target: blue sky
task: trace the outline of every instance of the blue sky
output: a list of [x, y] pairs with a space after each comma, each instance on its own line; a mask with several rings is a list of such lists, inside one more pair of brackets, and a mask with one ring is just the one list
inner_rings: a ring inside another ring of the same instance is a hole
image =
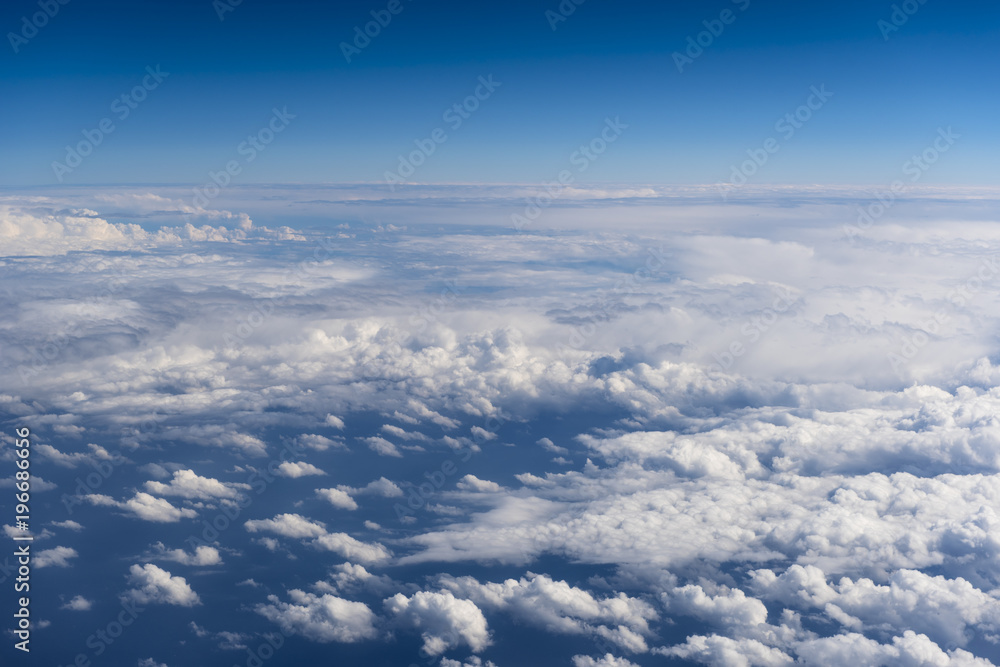
[[[3, 666], [278, 667], [323, 664], [426, 667], [856, 667], [1000, 665], [1000, 347], [1000, 197], [995, 181], [998, 15], [995, 5], [909, 0], [910, 16], [891, 2], [794, 3], [753, 0], [651, 4], [602, 0], [447, 4], [416, 0], [350, 2], [11, 0], [0, 9], [0, 77], [0, 517], [0, 538], [17, 538], [13, 471], [30, 429], [31, 603], [13, 597], [11, 550], [0, 558], [0, 616], [30, 606], [33, 652], [24, 655], [0, 626]], [[376, 13], [386, 25], [347, 59], [340, 47]], [[123, 604], [145, 608], [134, 624], [120, 625]]]
[[[415, 182], [535, 182], [554, 179], [576, 149], [596, 136], [607, 117], [619, 117], [629, 129], [579, 180], [598, 183], [713, 183], [729, 178], [731, 168], [775, 133], [775, 122], [805, 102], [811, 86], [825, 85], [833, 95], [756, 175], [755, 182], [884, 184], [898, 176], [901, 163], [930, 144], [939, 127], [951, 127], [963, 137], [957, 150], [926, 176], [926, 183], [991, 184], [990, 162], [996, 139], [997, 91], [988, 84], [997, 57], [998, 9], [986, 2], [926, 2], [885, 40], [877, 21], [892, 19], [892, 3], [848, 2], [818, 7], [789, 2], [611, 3], [587, 0], [553, 30], [544, 12], [558, 10], [558, 2], [521, 2], [471, 6], [402, 0], [401, 10], [349, 64], [339, 48], [383, 3], [275, 3], [246, 0], [220, 19], [211, 2], [69, 2], [15, 53], [8, 35], [0, 59], [6, 99], [18, 103], [5, 105], [0, 181], [11, 186], [59, 184], [51, 165], [108, 116], [116, 128], [64, 183], [199, 183], [237, 156], [239, 142], [265, 125], [274, 106], [297, 116], [288, 129], [239, 175], [240, 182], [377, 182], [438, 126], [448, 130], [448, 139], [411, 178]], [[458, 129], [449, 130], [441, 115], [476, 89], [478, 76], [492, 76], [501, 84]], [[112, 101], [141, 82], [146, 67], [159, 65], [169, 76], [122, 121], [111, 110]], [[728, 8], [733, 18], [696, 59], [679, 72], [672, 56]], [[18, 1], [5, 3], [0, 19], [4, 32], [21, 32], [22, 18], [40, 10], [35, 2]]]

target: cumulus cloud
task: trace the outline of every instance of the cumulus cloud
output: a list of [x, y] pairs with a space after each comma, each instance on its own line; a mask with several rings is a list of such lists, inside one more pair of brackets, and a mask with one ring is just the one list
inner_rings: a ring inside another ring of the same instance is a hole
[[317, 489], [316, 494], [334, 506], [342, 509], [353, 510], [358, 509], [358, 505], [348, 492], [337, 488], [329, 488], [325, 489]]
[[241, 497], [238, 488], [249, 489], [247, 484], [225, 484], [216, 479], [199, 476], [192, 470], [178, 470], [173, 473], [173, 477], [169, 483], [163, 483], [155, 481], [146, 482], [145, 487], [150, 493], [171, 496], [177, 496], [188, 499], [200, 499], [204, 500], [219, 499], [228, 499], [233, 500]]
[[186, 565], [197, 566], [203, 566], [222, 565], [222, 560], [220, 554], [217, 548], [206, 545], [200, 545], [196, 547], [193, 553], [188, 553], [181, 549], [176, 549], [168, 550], [163, 544], [158, 542], [154, 546], [154, 557], [159, 559], [171, 561]]
[[244, 525], [247, 530], [252, 533], [263, 532], [271, 532], [285, 537], [298, 538], [314, 538], [327, 534], [324, 524], [310, 520], [296, 514], [282, 514], [276, 516], [272, 519], [256, 520], [247, 521]]
[[589, 592], [543, 575], [530, 574], [518, 580], [509, 579], [501, 583], [480, 583], [472, 577], [440, 577], [441, 585], [458, 596], [469, 599], [481, 607], [505, 610], [521, 621], [544, 628], [552, 632], [567, 634], [593, 634], [609, 640], [630, 651], [644, 653], [647, 649], [645, 637], [651, 635], [649, 621], [658, 618], [658, 614], [647, 602], [621, 594], [600, 599]]
[[424, 641], [423, 650], [430, 655], [439, 655], [449, 649], [465, 644], [474, 652], [480, 652], [490, 645], [491, 640], [486, 620], [481, 611], [473, 602], [457, 598], [449, 591], [434, 592], [420, 591], [408, 597], [399, 593], [383, 602], [386, 609], [401, 625], [419, 630]]
[[175, 576], [153, 564], [139, 565], [135, 564], [130, 567], [129, 583], [137, 587], [126, 591], [125, 596], [140, 604], [164, 604], [187, 607], [196, 606], [202, 604], [200, 598], [191, 588], [183, 577]]
[[68, 547], [59, 546], [51, 549], [41, 551], [34, 555], [33, 559], [33, 563], [36, 568], [42, 568], [51, 566], [58, 567], [70, 567], [70, 559], [75, 558], [79, 555], [76, 550]]
[[92, 606], [92, 602], [80, 595], [78, 595], [73, 597], [70, 601], [60, 607], [62, 609], [77, 611], [89, 611]]
[[130, 499], [123, 502], [116, 501], [111, 497], [100, 494], [89, 494], [84, 497], [87, 501], [95, 505], [116, 507], [125, 510], [141, 520], [162, 523], [172, 523], [177, 522], [184, 518], [192, 518], [197, 516], [197, 512], [189, 508], [177, 508], [165, 499], [155, 497], [145, 492], [138, 492]]
[[312, 539], [312, 544], [318, 548], [337, 553], [349, 560], [355, 560], [365, 563], [376, 563], [388, 560], [392, 555], [382, 544], [362, 542], [342, 532], [328, 533], [324, 523], [310, 520], [297, 514], [282, 514], [271, 519], [246, 521], [245, 526], [250, 533], [271, 532], [285, 537], [303, 539]]
[[283, 602], [275, 595], [268, 596], [266, 604], [258, 604], [255, 609], [258, 613], [279, 625], [284, 633], [300, 635], [314, 641], [326, 643], [333, 642], [351, 643], [375, 638], [377, 634], [377, 618], [368, 606], [360, 602], [351, 601], [329, 594], [319, 596], [294, 589], [289, 592], [290, 602]]
[[469, 491], [489, 493], [497, 492], [501, 491], [503, 487], [494, 482], [480, 479], [473, 475], [467, 474], [456, 483], [456, 487], [462, 490]]
[[277, 468], [277, 474], [284, 477], [293, 478], [297, 478], [307, 476], [322, 476], [326, 474], [325, 472], [313, 465], [305, 462], [286, 462], [281, 463]]
[[368, 543], [357, 540], [345, 533], [331, 533], [320, 536], [315, 540], [315, 544], [322, 548], [336, 553], [348, 560], [354, 560], [369, 564], [382, 562], [388, 560], [391, 556], [391, 552], [381, 544], [375, 543]]
[[609, 653], [596, 659], [588, 656], [578, 655], [572, 657], [573, 667], [637, 667], [635, 663], [623, 658], [618, 658]]

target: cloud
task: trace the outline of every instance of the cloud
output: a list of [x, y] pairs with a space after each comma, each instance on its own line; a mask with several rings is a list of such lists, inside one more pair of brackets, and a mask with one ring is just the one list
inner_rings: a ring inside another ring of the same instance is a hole
[[402, 454], [394, 444], [378, 436], [371, 436], [363, 439], [371, 450], [382, 456], [398, 457], [402, 457]]
[[52, 522], [49, 524], [55, 527], [64, 528], [78, 532], [82, 530], [83, 526], [77, 522], [72, 520], [67, 520], [59, 522]]
[[319, 548], [337, 553], [347, 559], [368, 563], [377, 563], [390, 559], [391, 553], [383, 545], [376, 543], [368, 543], [357, 540], [345, 533], [328, 533], [323, 523], [310, 520], [297, 514], [282, 514], [271, 519], [246, 521], [245, 526], [250, 533], [263, 532], [271, 532], [285, 537], [303, 539], [312, 539], [312, 544]]
[[169, 572], [151, 564], [140, 565], [135, 564], [130, 567], [129, 583], [138, 587], [126, 591], [125, 596], [140, 604], [166, 604], [187, 607], [195, 606], [201, 604], [199, 597], [191, 588], [183, 577], [173, 576]]
[[172, 523], [177, 522], [184, 518], [192, 518], [197, 516], [197, 511], [187, 508], [177, 508], [164, 499], [155, 497], [143, 492], [137, 492], [132, 498], [124, 502], [119, 502], [107, 496], [100, 494], [90, 494], [83, 497], [94, 505], [118, 507], [126, 510], [138, 518], [147, 521], [163, 523]]
[[293, 478], [297, 478], [307, 476], [321, 476], [327, 474], [315, 466], [305, 462], [285, 462], [281, 463], [277, 468], [277, 474], [284, 477]]
[[222, 565], [222, 560], [219, 551], [214, 547], [206, 545], [201, 545], [196, 547], [193, 554], [189, 554], [181, 549], [168, 550], [162, 543], [159, 542], [154, 545], [155, 552], [154, 557], [163, 560], [171, 561], [192, 566], [205, 566]]
[[982, 658], [978, 658], [964, 649], [955, 649], [947, 653], [925, 636], [908, 630], [902, 636], [892, 637], [892, 644], [882, 644], [857, 633], [851, 633], [813, 639], [799, 644], [797, 648], [800, 664], [815, 667], [832, 664], [853, 665], [870, 665], [874, 667], [889, 667], [895, 665], [936, 665], [960, 667], [992, 667], [994, 663]]
[[618, 658], [609, 653], [597, 659], [587, 656], [577, 655], [572, 658], [573, 663], [573, 667], [637, 667], [634, 663], [623, 658]]
[[245, 484], [226, 484], [215, 479], [199, 476], [192, 470], [178, 470], [173, 473], [173, 477], [170, 482], [166, 484], [156, 481], [146, 481], [145, 488], [151, 493], [170, 496], [178, 496], [188, 499], [200, 499], [204, 500], [219, 499], [235, 500], [241, 496], [237, 488], [250, 488]]
[[73, 597], [70, 601], [60, 607], [62, 609], [78, 611], [89, 611], [92, 606], [92, 602], [80, 595], [78, 595]]
[[315, 541], [316, 545], [330, 551], [337, 553], [346, 559], [359, 561], [366, 564], [379, 563], [391, 559], [391, 552], [381, 544], [361, 542], [344, 533], [333, 533], [320, 536]]
[[325, 489], [317, 489], [316, 494], [320, 497], [326, 500], [333, 506], [341, 509], [354, 510], [358, 509], [358, 505], [348, 492], [337, 488], [329, 488]]
[[646, 602], [623, 594], [601, 599], [584, 590], [546, 576], [530, 573], [519, 580], [509, 579], [501, 583], [480, 583], [472, 577], [441, 576], [440, 584], [455, 595], [469, 599], [481, 607], [505, 610], [521, 621], [560, 634], [593, 634], [609, 640], [630, 651], [644, 653], [647, 649], [644, 637], [652, 634], [648, 622], [658, 618], [656, 611]]
[[966, 580], [932, 576], [916, 570], [902, 569], [895, 571], [884, 586], [869, 579], [852, 580], [846, 577], [833, 584], [827, 584], [825, 574], [818, 567], [794, 565], [779, 576], [767, 569], [751, 573], [752, 585], [767, 599], [805, 608], [820, 608], [833, 620], [854, 631], [884, 629], [899, 631], [911, 630], [928, 636], [937, 643], [955, 646], [965, 646], [974, 634], [973, 628], [992, 636], [1000, 636], [1000, 597], [979, 590]]
[[484, 650], [491, 642], [486, 620], [479, 608], [473, 602], [456, 598], [450, 591], [434, 592], [420, 591], [409, 597], [399, 594], [385, 600], [384, 605], [387, 611], [394, 616], [399, 624], [420, 631], [424, 641], [423, 649], [428, 655], [436, 656], [463, 643], [476, 653]]
[[[713, 667], [782, 667], [794, 663], [793, 658], [776, 648], [770, 647], [756, 640], [744, 638], [732, 639], [717, 635], [695, 635], [690, 637], [682, 644], [665, 649], [653, 650], [655, 652], [668, 657], [682, 658]], [[863, 661], [856, 663], [849, 661], [844, 662], [837, 660], [836, 654], [827, 654], [823, 665], [876, 664]]]
[[501, 491], [503, 488], [498, 483], [480, 479], [473, 475], [467, 474], [456, 483], [456, 488], [461, 490], [485, 493], [492, 493]]
[[79, 555], [76, 550], [68, 547], [59, 546], [51, 549], [41, 551], [34, 555], [33, 563], [36, 568], [42, 568], [51, 566], [58, 567], [70, 567], [69, 559], [75, 558]]
[[338, 449], [347, 450], [346, 446], [342, 441], [315, 434], [303, 434], [298, 437], [298, 442], [304, 447], [317, 451], [325, 451], [329, 449]]
[[333, 642], [352, 643], [377, 637], [376, 616], [364, 603], [346, 600], [330, 594], [318, 596], [294, 589], [289, 591], [290, 602], [283, 602], [275, 595], [267, 596], [268, 604], [259, 604], [254, 608], [258, 613], [279, 625], [284, 633], [300, 635], [311, 640], [324, 643]]
[[247, 521], [244, 525], [249, 532], [254, 533], [263, 531], [270, 532], [286, 537], [297, 538], [314, 538], [327, 534], [324, 524], [307, 519], [298, 514], [286, 514], [276, 515], [273, 519], [255, 520]]

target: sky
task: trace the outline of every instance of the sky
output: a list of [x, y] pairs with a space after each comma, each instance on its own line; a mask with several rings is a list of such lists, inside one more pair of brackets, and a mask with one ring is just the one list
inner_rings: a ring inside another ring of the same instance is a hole
[[[288, 109], [295, 120], [239, 178], [243, 184], [378, 182], [438, 127], [449, 137], [409, 179], [416, 183], [483, 182], [528, 183], [554, 179], [574, 151], [595, 137], [607, 118], [620, 118], [628, 132], [580, 179], [596, 183], [713, 183], [729, 179], [732, 169], [770, 137], [781, 138], [781, 150], [753, 176], [757, 183], [881, 184], [888, 181], [944, 127], [962, 135], [962, 160], [943, 161], [927, 179], [938, 184], [990, 185], [997, 92], [988, 82], [997, 54], [998, 7], [990, 2], [916, 3], [914, 13], [893, 15], [893, 3], [843, 2], [819, 7], [795, 2], [567, 3], [559, 15], [559, 2], [511, 2], [501, 6], [404, 1], [366, 47], [345, 56], [343, 48], [383, 5], [364, 2], [243, 2], [233, 7], [207, 1], [66, 3], [30, 40], [22, 19], [40, 11], [35, 1], [4, 2], [0, 20], [7, 37], [0, 61], [6, 97], [19, 103], [5, 105], [1, 183], [22, 186], [128, 183], [199, 183], [235, 158], [240, 143], [267, 123], [273, 108]], [[106, 117], [115, 129], [72, 173], [57, 174], [53, 167]], [[775, 131], [774, 124], [806, 102], [814, 85], [833, 94], [790, 139]], [[122, 120], [111, 104], [142, 82], [147, 65], [170, 74]], [[442, 118], [447, 110], [475, 92], [480, 75], [500, 84], [456, 130]], [[701, 54], [688, 42], [707, 29]], [[677, 56], [690, 48], [695, 58], [678, 66]], [[712, 24], [728, 9], [728, 24]]]
[[406, 667], [991, 667], [1000, 664], [1000, 198], [995, 180], [998, 8], [987, 3], [877, 2], [556, 3], [306, 2], [10, 0], [0, 10], [3, 131], [0, 136], [0, 618], [0, 662], [6, 667], [295, 667], [324, 664]]

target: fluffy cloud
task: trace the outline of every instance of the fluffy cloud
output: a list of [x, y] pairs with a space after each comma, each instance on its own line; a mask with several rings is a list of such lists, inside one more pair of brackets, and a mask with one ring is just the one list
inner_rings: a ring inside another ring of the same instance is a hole
[[126, 510], [139, 519], [153, 522], [166, 523], [178, 522], [183, 518], [192, 518], [197, 516], [197, 512], [189, 508], [177, 508], [165, 499], [155, 497], [145, 492], [138, 492], [130, 499], [123, 502], [116, 501], [112, 498], [101, 494], [88, 494], [85, 499], [95, 505], [116, 507]]
[[346, 600], [330, 594], [319, 596], [292, 589], [289, 593], [290, 602], [283, 602], [275, 595], [267, 596], [268, 603], [256, 605], [256, 612], [274, 622], [286, 633], [301, 635], [311, 640], [325, 643], [333, 641], [351, 643], [374, 638], [377, 634], [375, 614], [363, 603]]
[[358, 509], [358, 505], [348, 492], [337, 488], [329, 488], [325, 489], [317, 489], [316, 494], [334, 506], [343, 509], [354, 510]]
[[365, 563], [377, 563], [390, 559], [391, 553], [383, 545], [376, 543], [368, 543], [357, 540], [345, 533], [328, 533], [323, 523], [310, 520], [296, 514], [282, 514], [271, 519], [246, 521], [245, 526], [250, 533], [271, 532], [285, 537], [303, 539], [313, 539], [312, 544], [319, 548], [337, 553], [349, 560], [355, 560]]
[[855, 631], [880, 629], [911, 630], [926, 636], [943, 645], [965, 646], [973, 634], [973, 629], [992, 637], [1000, 636], [1000, 595], [982, 592], [964, 579], [947, 579], [942, 576], [931, 576], [919, 571], [904, 569], [894, 571], [886, 585], [878, 585], [870, 579], [852, 580], [844, 576], [838, 583], [828, 584], [823, 571], [816, 567], [794, 565], [780, 575], [768, 570], [752, 572], [753, 586], [766, 598], [801, 607], [822, 609], [829, 618]]
[[361, 542], [344, 533], [330, 533], [318, 537], [315, 541], [316, 545], [330, 551], [337, 553], [346, 559], [358, 561], [367, 564], [379, 563], [388, 560], [391, 556], [391, 552], [381, 544]]
[[196, 547], [193, 554], [188, 553], [181, 549], [168, 550], [161, 542], [154, 545], [154, 557], [161, 559], [180, 563], [185, 565], [198, 566], [203, 566], [222, 565], [222, 560], [219, 551], [214, 547], [206, 545], [200, 545]]
[[272, 519], [252, 520], [245, 522], [245, 529], [252, 533], [263, 532], [271, 532], [285, 537], [298, 538], [315, 538], [326, 534], [325, 526], [321, 523], [312, 521], [296, 514], [282, 514], [276, 516]]
[[[685, 643], [665, 649], [659, 649], [655, 651], [665, 656], [683, 658], [714, 667], [783, 667], [794, 662], [793, 658], [776, 648], [770, 647], [756, 640], [744, 638], [733, 639], [717, 635], [704, 636], [695, 635], [688, 638]], [[839, 661], [834, 653], [826, 656], [825, 665], [871, 664], [863, 661], [859, 663]]]
[[596, 659], [588, 656], [578, 655], [573, 657], [573, 667], [637, 667], [634, 663], [623, 658], [618, 658], [610, 654], [605, 654], [604, 656]]
[[277, 474], [284, 477], [293, 478], [297, 478], [307, 476], [321, 476], [326, 474], [325, 472], [313, 465], [305, 462], [286, 462], [281, 463], [277, 468]]
[[199, 597], [191, 588], [183, 577], [172, 576], [171, 573], [152, 564], [139, 565], [135, 564], [130, 567], [129, 583], [137, 587], [126, 591], [125, 595], [140, 604], [165, 604], [188, 607], [202, 604]]
[[62, 609], [78, 611], [89, 611], [92, 606], [92, 602], [80, 595], [78, 595], [73, 597], [70, 601], [60, 607]]
[[449, 591], [434, 592], [420, 591], [409, 597], [398, 594], [384, 601], [385, 609], [393, 615], [401, 625], [419, 630], [424, 641], [423, 650], [430, 655], [438, 655], [463, 643], [474, 652], [480, 652], [490, 644], [490, 636], [486, 620], [479, 608], [471, 601], [457, 598]]
[[204, 500], [219, 499], [236, 499], [241, 496], [237, 488], [250, 488], [246, 484], [225, 484], [216, 479], [199, 476], [192, 470], [178, 470], [173, 473], [173, 477], [170, 482], [165, 484], [157, 481], [148, 481], [145, 485], [146, 489], [151, 493], [170, 496], [177, 496], [188, 499], [200, 499]]
[[34, 567], [41, 568], [52, 566], [59, 567], [70, 567], [69, 559], [78, 557], [77, 550], [67, 547], [59, 546], [51, 549], [41, 551], [34, 555], [33, 561]]
[[647, 602], [621, 594], [601, 599], [582, 589], [571, 586], [566, 581], [556, 581], [547, 576], [528, 573], [528, 577], [519, 580], [509, 579], [501, 583], [480, 583], [471, 577], [441, 577], [440, 584], [458, 596], [469, 599], [481, 607], [506, 610], [520, 620], [556, 633], [573, 634], [591, 633], [609, 640], [630, 651], [645, 652], [647, 648], [644, 637], [650, 635], [649, 621], [659, 617], [656, 612]]

